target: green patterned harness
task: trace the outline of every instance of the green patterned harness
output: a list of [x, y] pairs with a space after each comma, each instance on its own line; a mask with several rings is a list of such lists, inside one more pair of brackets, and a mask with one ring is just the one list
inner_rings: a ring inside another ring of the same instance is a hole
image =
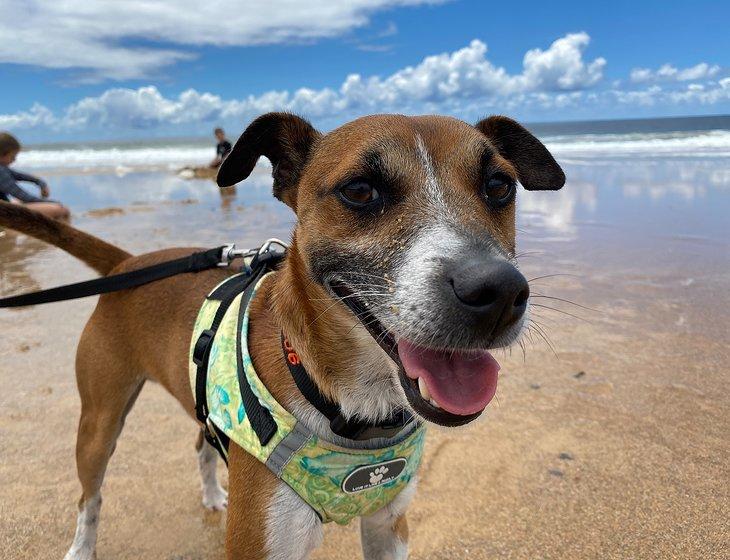
[[[354, 517], [372, 514], [388, 504], [404, 489], [419, 468], [426, 429], [413, 420], [395, 438], [358, 441], [348, 440], [347, 447], [336, 445], [317, 436], [275, 400], [256, 374], [248, 350], [249, 305], [241, 309], [242, 294], [238, 293], [229, 303], [210, 345], [205, 386], [208, 429], [212, 427], [219, 440], [230, 439], [264, 464], [315, 510], [323, 522], [346, 524]], [[210, 329], [222, 301], [216, 297], [234, 283], [245, 281], [240, 274], [226, 280], [211, 292], [201, 308], [194, 327], [190, 356], [190, 378], [194, 394], [202, 395], [202, 387], [196, 393], [197, 365], [192, 359], [201, 333]], [[269, 419], [272, 428], [263, 436], [259, 421], [262, 415]], [[250, 302], [265, 276], [251, 287]]]

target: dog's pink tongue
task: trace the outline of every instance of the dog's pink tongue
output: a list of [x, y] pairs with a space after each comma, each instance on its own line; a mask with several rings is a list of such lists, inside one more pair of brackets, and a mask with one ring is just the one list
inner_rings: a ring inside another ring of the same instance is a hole
[[453, 414], [468, 415], [482, 411], [495, 395], [500, 366], [488, 351], [470, 352], [439, 351], [420, 347], [401, 339], [398, 343], [398, 352], [407, 376], [412, 379], [423, 378], [433, 400], [443, 409]]

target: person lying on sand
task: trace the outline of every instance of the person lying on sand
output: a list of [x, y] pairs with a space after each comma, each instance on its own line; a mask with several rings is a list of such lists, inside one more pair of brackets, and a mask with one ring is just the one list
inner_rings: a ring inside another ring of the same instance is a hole
[[215, 137], [218, 141], [216, 148], [216, 157], [209, 165], [210, 168], [218, 168], [231, 151], [233, 147], [226, 137], [224, 130], [219, 127], [214, 130]]
[[[0, 132], [0, 200], [10, 202], [12, 198], [26, 205], [31, 209], [52, 218], [61, 219], [67, 219], [70, 214], [68, 209], [58, 202], [47, 199], [50, 193], [47, 183], [41, 179], [34, 176], [16, 171], [8, 167], [14, 162], [21, 147], [19, 141], [9, 133]], [[34, 196], [18, 186], [17, 181], [35, 183], [40, 188], [41, 198]]]

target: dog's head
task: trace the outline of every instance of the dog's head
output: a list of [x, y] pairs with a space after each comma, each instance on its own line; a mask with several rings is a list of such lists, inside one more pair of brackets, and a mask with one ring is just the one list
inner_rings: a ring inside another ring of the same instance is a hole
[[[473, 126], [453, 118], [430, 116], [375, 115], [355, 120], [323, 136], [297, 115], [271, 112], [255, 120], [242, 135], [219, 171], [218, 184], [226, 187], [248, 177], [261, 154], [273, 164], [274, 195], [295, 210], [298, 219], [291, 256], [307, 270], [310, 313], [326, 313], [329, 330], [344, 337], [353, 336], [382, 362], [388, 362], [384, 373], [371, 361], [372, 387], [384, 388], [384, 374], [416, 413], [427, 420], [444, 425], [462, 425], [479, 415], [495, 394], [499, 366], [488, 350], [509, 345], [517, 341], [526, 320], [529, 302], [529, 284], [514, 265], [516, 183], [530, 190], [554, 190], [563, 187], [565, 175], [545, 147], [523, 127], [507, 117], [491, 116]], [[351, 327], [354, 315], [370, 336]]]

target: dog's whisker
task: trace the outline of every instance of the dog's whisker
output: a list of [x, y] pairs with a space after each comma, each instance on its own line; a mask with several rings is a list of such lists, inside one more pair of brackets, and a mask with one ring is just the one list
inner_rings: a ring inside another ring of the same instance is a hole
[[526, 363], [526, 350], [524, 342], [521, 338], [517, 342], [521, 349], [523, 354], [523, 363]]
[[535, 333], [543, 339], [555, 356], [555, 357], [559, 359], [558, 354], [554, 346], [545, 333], [538, 326], [533, 324], [530, 328], [534, 330]]
[[531, 307], [541, 308], [544, 309], [560, 313], [590, 324], [593, 324], [593, 322], [587, 319], [560, 309], [551, 307], [546, 305], [535, 303], [531, 303]]
[[331, 309], [336, 306], [339, 302], [339, 300], [333, 300], [331, 304], [328, 306], [306, 326], [310, 327], [317, 321], [326, 314]]
[[570, 300], [554, 296], [550, 296], [538, 293], [534, 293], [529, 297], [536, 298], [541, 298], [554, 300], [570, 304], [579, 308], [589, 311], [597, 313], [603, 313], [602, 311], [579, 304]]
[[549, 274], [536, 277], [527, 280], [529, 284], [529, 282], [533, 282], [539, 280], [552, 278], [557, 277], [569, 277], [578, 278], [582, 279], [582, 276], [568, 273], [556, 273], [554, 274]]
[[530, 322], [532, 327], [534, 327], [536, 331], [542, 333], [545, 337], [549, 339], [550, 338], [547, 331], [546, 327], [538, 321], [531, 319]]
[[[324, 310], [311, 321], [308, 326], [311, 326], [325, 315], [334, 307], [341, 301], [348, 298], [356, 298], [360, 294], [354, 293], [338, 299], [334, 299], [331, 304], [327, 306]], [[364, 311], [360, 313], [353, 313], [358, 319], [365, 313]], [[310, 301], [314, 301], [319, 298], [310, 298]], [[380, 296], [385, 296], [385, 294], [374, 294]], [[323, 301], [329, 301], [329, 298], [328, 298]]]
[[527, 338], [528, 338], [530, 342], [533, 347], [535, 346], [535, 342], [533, 337], [533, 333], [530, 325], [528, 325], [526, 331]]
[[533, 324], [539, 326], [546, 332], [548, 331], [546, 330], [549, 327], [539, 321], [538, 321], [533, 318], [531, 318], [530, 321]]
[[376, 279], [384, 282], [388, 282], [387, 278], [384, 276], [373, 274], [366, 273], [362, 272], [342, 272], [337, 274], [340, 277], [347, 278], [351, 278], [355, 280], [362, 278], [367, 278]]
[[[531, 325], [545, 336], [545, 338], [550, 338], [548, 335], [547, 327], [538, 321], [535, 320], [531, 318]], [[552, 340], [549, 341], [552, 342]]]
[[516, 260], [528, 257], [532, 257], [543, 256], [545, 253], [542, 251], [527, 251], [523, 252], [517, 253], [511, 259]]
[[349, 294], [335, 299], [331, 297], [317, 298], [308, 298], [309, 301], [316, 302], [330, 302], [339, 300], [354, 299], [358, 299], [364, 297], [379, 297], [384, 298], [389, 296], [389, 294], [380, 292], [373, 291], [371, 292], [361, 292]]

